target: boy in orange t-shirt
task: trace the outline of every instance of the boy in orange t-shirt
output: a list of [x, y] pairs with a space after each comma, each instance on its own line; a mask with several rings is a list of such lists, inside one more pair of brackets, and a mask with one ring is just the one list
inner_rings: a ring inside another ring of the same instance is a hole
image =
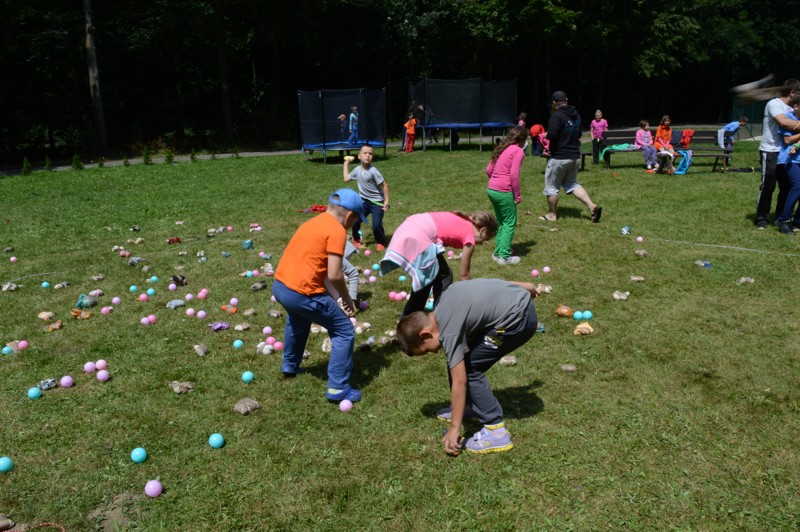
[[[287, 311], [283, 358], [281, 372], [289, 378], [303, 372], [300, 367], [312, 322], [320, 324], [328, 330], [332, 345], [330, 355], [326, 396], [329, 400], [337, 402], [346, 399], [357, 403], [361, 398], [361, 392], [350, 387], [349, 380], [353, 365], [354, 328], [347, 314], [355, 315], [355, 305], [348, 292], [342, 267], [347, 232], [359, 218], [365, 221], [363, 202], [358, 193], [351, 189], [344, 188], [336, 191], [329, 198], [327, 210], [300, 226], [290, 241], [275, 272], [273, 295]], [[325, 287], [328, 282], [341, 296], [345, 310], [341, 309]]]
[[408, 120], [404, 125], [406, 129], [406, 142], [404, 151], [409, 152], [409, 153], [413, 152], [415, 139], [415, 127], [418, 121], [414, 118], [413, 113], [409, 113]]

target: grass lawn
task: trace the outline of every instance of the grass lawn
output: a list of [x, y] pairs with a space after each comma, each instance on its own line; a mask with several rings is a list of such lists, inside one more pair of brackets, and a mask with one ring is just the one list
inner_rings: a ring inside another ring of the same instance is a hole
[[[541, 222], [544, 159], [527, 158], [523, 166], [523, 199], [514, 243], [523, 263], [502, 267], [491, 261], [491, 244], [476, 250], [472, 275], [530, 281], [530, 269], [550, 266], [553, 272], [538, 279], [554, 288], [535, 302], [545, 330], [517, 352], [518, 366], [492, 368], [489, 376], [516, 446], [510, 453], [452, 458], [443, 454], [435, 411], [449, 403], [444, 355], [409, 359], [392, 345], [356, 353], [352, 384], [364, 392], [364, 400], [345, 414], [323, 399], [327, 357], [321, 350], [322, 336], [311, 336], [305, 374], [285, 382], [280, 375], [280, 356], [255, 354], [268, 324], [282, 340], [283, 320], [270, 318], [270, 289], [255, 293], [240, 272], [263, 265], [257, 251], [271, 253], [274, 266], [296, 227], [311, 216], [300, 212], [342, 185], [340, 165], [303, 160], [299, 155], [36, 173], [0, 179], [0, 246], [14, 246], [17, 263], [0, 254], [0, 282], [18, 279], [19, 291], [0, 293], [0, 345], [25, 338], [31, 346], [20, 353], [0, 357], [0, 454], [14, 460], [14, 470], [0, 475], [0, 511], [27, 527], [53, 521], [71, 530], [458, 529], [797, 529], [800, 525], [799, 307], [795, 304], [798, 273], [798, 238], [752, 227], [759, 173], [711, 174], [709, 161], [697, 161], [687, 176], [646, 175], [640, 154], [617, 154], [613, 171], [592, 164], [579, 178], [604, 211], [600, 224], [590, 224], [588, 213], [575, 198], [562, 198], [557, 223]], [[384, 222], [389, 233], [409, 214], [431, 210], [489, 210], [484, 169], [490, 153], [467, 147], [454, 153], [433, 149], [412, 154], [391, 153], [375, 162], [389, 182], [393, 205]], [[395, 274], [361, 287], [373, 336], [393, 328], [402, 305], [387, 298], [390, 291], [408, 289]], [[189, 304], [208, 313], [206, 321], [164, 308], [168, 300], [209, 287], [209, 298]], [[558, 303], [593, 311], [593, 336], [573, 336], [576, 321], [555, 316]], [[89, 320], [73, 320], [69, 314], [79, 295], [98, 288], [105, 292]], [[36, 401], [25, 393], [42, 379], [72, 375], [76, 386], [47, 391]], [[112, 379], [104, 383], [82, 372], [84, 362], [106, 358]], [[757, 165], [757, 145], [740, 141], [733, 167]], [[244, 418], [232, 409], [243, 396], [258, 400], [262, 408]], [[62, 330], [47, 332], [36, 314], [48, 310], [65, 323]], [[133, 268], [111, 248], [121, 244], [147, 261]], [[250, 330], [211, 332], [209, 322], [250, 323]], [[146, 498], [143, 489], [149, 479], [160, 479], [165, 491], [159, 498]], [[178, 396], [167, 385], [174, 380], [194, 382], [194, 391]], [[129, 285], [158, 290], [147, 303], [128, 291]], [[130, 450], [142, 446], [150, 455], [142, 465], [131, 462]], [[168, 292], [168, 278], [184, 274], [190, 285]], [[206, 442], [215, 431], [225, 435], [225, 447], [213, 450]], [[236, 296], [240, 312], [228, 317], [220, 307]], [[109, 316], [98, 312], [116, 295], [123, 300]], [[231, 225], [235, 229], [208, 239], [208, 228]], [[378, 259], [360, 255], [354, 263], [366, 269]], [[61, 290], [40, 287], [43, 281], [72, 283]], [[138, 320], [155, 313], [158, 323], [144, 328]], [[201, 359], [192, 349], [205, 342], [211, 351]], [[628, 301], [614, 301], [614, 290], [631, 292]], [[248, 385], [239, 378], [246, 369], [256, 375]], [[242, 250], [243, 239], [255, 239], [255, 250]], [[247, 232], [252, 222], [261, 223], [264, 232]], [[573, 374], [560, 369], [566, 363], [578, 366]], [[736, 284], [745, 275], [755, 283]], [[182, 244], [165, 243], [178, 235]]]

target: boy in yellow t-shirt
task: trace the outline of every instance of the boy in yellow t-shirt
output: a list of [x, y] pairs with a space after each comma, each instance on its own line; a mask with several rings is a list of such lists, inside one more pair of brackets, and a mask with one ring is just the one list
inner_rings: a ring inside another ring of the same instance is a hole
[[[347, 314], [355, 315], [355, 305], [348, 292], [342, 268], [347, 232], [359, 218], [366, 222], [361, 197], [353, 190], [344, 188], [336, 191], [329, 198], [327, 210], [300, 226], [290, 241], [276, 269], [272, 292], [276, 299], [287, 311], [282, 372], [288, 378], [302, 372], [300, 366], [312, 322], [320, 324], [328, 330], [332, 345], [328, 369], [328, 381], [325, 395], [329, 400], [337, 402], [347, 399], [354, 403], [361, 399], [361, 392], [350, 387], [349, 380], [353, 365], [354, 328]], [[326, 282], [330, 283], [343, 299], [344, 311], [325, 288]]]

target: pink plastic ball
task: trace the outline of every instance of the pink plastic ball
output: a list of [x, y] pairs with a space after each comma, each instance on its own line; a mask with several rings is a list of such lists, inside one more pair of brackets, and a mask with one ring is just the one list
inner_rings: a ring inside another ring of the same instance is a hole
[[200, 300], [205, 300], [208, 294], [202, 291], [197, 294], [197, 298]]
[[101, 314], [106, 315], [110, 314], [111, 312], [111, 308], [106, 306], [105, 306], [101, 308]]
[[258, 277], [262, 274], [261, 273], [259, 270], [255, 269], [251, 271], [253, 277]]
[[99, 381], [104, 382], [108, 380], [109, 380], [110, 376], [109, 372], [106, 370], [102, 370], [98, 372], [96, 376]]
[[122, 257], [124, 257], [126, 252], [125, 250], [120, 250], [119, 252], [119, 256]]
[[273, 349], [274, 347], [275, 351], [280, 351], [283, 349], [284, 345], [282, 342], [278, 341], [277, 341], [273, 344]]
[[370, 256], [371, 255], [371, 251], [368, 249], [364, 251], [364, 255], [366, 256]]
[[277, 300], [273, 294], [271, 297], [271, 302], [275, 303], [276, 301], [277, 303]]
[[644, 241], [644, 238], [642, 236], [638, 236], [636, 239], [636, 241], [640, 243]]
[[266, 253], [264, 251], [260, 251], [258, 254], [259, 258], [263, 258], [262, 259], [266, 256]]
[[350, 318], [349, 318], [352, 324], [355, 325], [357, 322], [356, 318], [352, 317]]
[[147, 316], [148, 321], [152, 324], [155, 324], [157, 320], [157, 317], [154, 315], [152, 314]]
[[233, 227], [232, 226], [228, 226], [227, 229], [228, 233], [229, 232], [233, 231]]
[[371, 270], [369, 269], [364, 269], [362, 273], [363, 273], [364, 276], [369, 276], [371, 274]]
[[265, 335], [269, 335], [272, 334], [273, 330], [270, 326], [266, 326], [262, 329], [262, 333]]
[[230, 304], [233, 306], [238, 306], [239, 302], [238, 298], [234, 298], [236, 297], [232, 298], [231, 297]]
[[17, 258], [16, 256], [11, 256], [13, 257], [9, 257], [11, 258], [9, 259], [11, 263], [16, 263], [18, 259]]
[[273, 345], [276, 341], [276, 340], [274, 337], [270, 336], [265, 339], [265, 343], [269, 345]]
[[147, 317], [142, 317], [140, 320], [140, 324], [144, 326], [149, 326], [150, 324], [150, 322]]
[[397, 294], [397, 292], [395, 291], [391, 291], [389, 294], [390, 299], [394, 300], [396, 298]]
[[140, 302], [144, 302], [148, 301], [149, 298], [147, 294], [140, 294], [138, 299], [139, 299]]
[[377, 282], [377, 278], [374, 276], [370, 276], [368, 280], [369, 280], [370, 283], [375, 283]]
[[107, 369], [108, 365], [107, 361], [103, 359], [100, 359], [95, 362], [95, 368], [98, 370], [103, 370]]
[[547, 274], [551, 272], [551, 268], [548, 266], [546, 266], [542, 268], [543, 273]]
[[353, 408], [353, 404], [350, 400], [346, 399], [343, 399], [339, 404], [339, 408], [341, 412], [345, 412], [349, 411]]
[[204, 293], [206, 296], [209, 295], [210, 291], [208, 288], [205, 287], [201, 289], [200, 292]]
[[404, 291], [400, 292], [400, 294], [402, 298], [406, 298], [408, 295], [408, 293]]
[[96, 368], [95, 362], [91, 361], [84, 363], [83, 369], [85, 373], [89, 374], [94, 372]]
[[539, 271], [535, 269], [534, 269], [530, 271], [531, 275], [531, 276], [535, 278], [539, 276]]
[[60, 386], [63, 388], [67, 388], [71, 387], [74, 383], [74, 381], [72, 377], [67, 375], [61, 378], [60, 382]]
[[359, 302], [359, 309], [361, 310], [365, 310], [369, 307], [369, 303], [366, 301], [363, 301]]
[[21, 351], [26, 349], [30, 346], [29, 345], [28, 341], [24, 340], [20, 340], [18, 343], [18, 349]]
[[168, 290], [171, 291], [176, 291], [177, 289], [177, 285], [174, 283], [170, 283], [168, 286]]
[[126, 258], [130, 257], [131, 254], [130, 251], [124, 250], [120, 252], [122, 257]]
[[450, 249], [447, 253], [448, 258], [449, 257], [453, 257], [454, 256], [454, 252], [451, 250]]
[[207, 317], [207, 313], [203, 310], [201, 310], [197, 312], [196, 316], [200, 319], [204, 319]]
[[197, 311], [193, 308], [187, 308], [185, 312], [186, 315], [190, 317], [195, 316], [196, 312]]
[[151, 480], [146, 483], [146, 485], [144, 489], [145, 493], [148, 497], [157, 497], [163, 492], [163, 487], [161, 483], [157, 480]]
[[194, 294], [190, 293], [186, 293], [188, 294], [185, 294], [184, 298], [186, 301], [190, 301], [194, 299]]
[[112, 300], [112, 304], [117, 305], [121, 304], [121, 299], [118, 297], [114, 297]]

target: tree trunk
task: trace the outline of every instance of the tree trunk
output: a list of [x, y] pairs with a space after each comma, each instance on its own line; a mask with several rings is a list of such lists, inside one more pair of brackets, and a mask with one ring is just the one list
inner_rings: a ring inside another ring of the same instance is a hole
[[86, 54], [89, 78], [89, 86], [93, 107], [95, 126], [98, 144], [98, 150], [100, 155], [107, 155], [108, 149], [108, 142], [99, 81], [99, 74], [94, 36], [94, 30], [91, 0], [84, 0], [86, 43], [85, 41]]
[[223, 120], [224, 136], [225, 140], [229, 147], [233, 145], [233, 121], [230, 92], [227, 59], [225, 51], [225, 35], [224, 22], [222, 14], [222, 1], [216, 0], [214, 4], [217, 47], [218, 55], [218, 64], [220, 80]]

